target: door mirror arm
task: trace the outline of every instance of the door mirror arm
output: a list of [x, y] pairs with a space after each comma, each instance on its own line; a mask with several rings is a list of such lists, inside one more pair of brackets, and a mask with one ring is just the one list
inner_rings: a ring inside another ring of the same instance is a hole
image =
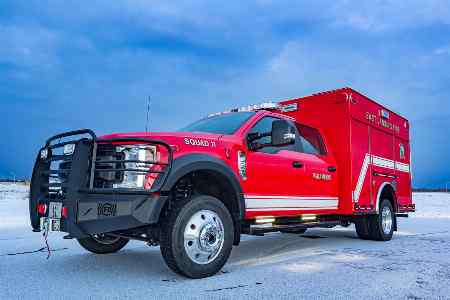
[[266, 147], [269, 147], [274, 146], [270, 143], [263, 143], [253, 142], [249, 144], [249, 150], [254, 151], [256, 151]]
[[250, 143], [255, 141], [264, 137], [271, 136], [272, 134], [271, 132], [261, 133], [256, 132], [254, 133], [249, 133], [247, 136], [247, 141]]

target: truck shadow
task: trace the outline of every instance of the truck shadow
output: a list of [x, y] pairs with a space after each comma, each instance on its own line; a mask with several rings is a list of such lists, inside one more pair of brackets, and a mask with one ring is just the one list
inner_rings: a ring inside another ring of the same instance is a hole
[[[310, 230], [305, 235], [273, 233], [264, 237], [244, 236], [239, 246], [233, 248], [232, 254], [222, 273], [235, 273], [242, 267], [251, 268], [251, 267], [283, 262], [296, 257], [312, 257], [323, 254], [324, 249], [340, 248], [355, 245], [355, 236], [352, 230]], [[118, 274], [127, 274], [127, 278], [138, 280], [143, 278], [159, 280], [169, 283], [185, 279], [176, 275], [168, 269], [164, 262], [158, 247], [149, 247], [137, 242], [134, 242], [118, 253], [106, 255], [97, 255], [85, 252], [79, 252], [65, 256], [64, 260], [56, 260], [45, 268], [53, 269], [52, 272], [58, 273], [62, 271], [67, 272], [84, 274], [88, 272], [93, 276], [105, 278]], [[307, 238], [312, 236], [320, 238]]]
[[350, 240], [358, 239], [352, 230], [313, 229], [304, 234], [287, 234], [275, 233], [267, 235], [263, 237], [244, 237], [239, 246], [234, 248], [230, 259], [227, 265], [231, 266], [254, 265], [263, 265], [273, 263], [277, 263], [297, 257], [312, 256], [319, 254], [325, 249], [348, 246], [355, 242]]

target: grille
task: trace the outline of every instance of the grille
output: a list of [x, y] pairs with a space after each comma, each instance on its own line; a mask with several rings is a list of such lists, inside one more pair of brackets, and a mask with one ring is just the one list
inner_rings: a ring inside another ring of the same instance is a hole
[[[172, 151], [169, 145], [163, 142], [149, 139], [137, 138], [125, 138], [97, 140], [95, 134], [88, 129], [59, 134], [49, 139], [44, 148], [47, 152], [47, 158], [38, 157], [33, 173], [31, 195], [33, 201], [52, 200], [64, 201], [69, 193], [73, 198], [75, 193], [88, 191], [97, 192], [120, 192], [120, 190], [132, 191], [136, 189], [145, 189], [153, 192], [158, 190], [166, 180], [172, 164]], [[71, 144], [75, 145], [74, 153], [64, 154], [64, 148]], [[137, 179], [142, 185], [128, 186], [128, 182], [134, 183]], [[133, 152], [133, 147], [139, 150]], [[145, 152], [144, 158], [140, 155]], [[84, 137], [90, 134], [90, 138]]]

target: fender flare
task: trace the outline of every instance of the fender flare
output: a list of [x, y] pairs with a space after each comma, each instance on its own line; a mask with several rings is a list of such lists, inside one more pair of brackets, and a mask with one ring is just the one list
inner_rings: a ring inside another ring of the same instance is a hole
[[[377, 193], [376, 204], [376, 212], [378, 215], [379, 211], [379, 206], [381, 199], [381, 195], [384, 189], [388, 186], [390, 186], [394, 192], [393, 197], [394, 195], [394, 199], [393, 200], [395, 205], [397, 203], [396, 194], [395, 195], [396, 189], [390, 182], [383, 182], [380, 186]], [[398, 211], [396, 207], [393, 207], [394, 211]]]
[[186, 154], [174, 160], [168, 177], [160, 191], [169, 192], [181, 178], [190, 173], [196, 171], [213, 171], [227, 178], [228, 182], [232, 187], [234, 191], [236, 199], [238, 199], [238, 206], [239, 212], [238, 216], [239, 220], [243, 220], [245, 213], [245, 201], [240, 183], [232, 169], [224, 162], [218, 158], [205, 154], [195, 153], [197, 154]]

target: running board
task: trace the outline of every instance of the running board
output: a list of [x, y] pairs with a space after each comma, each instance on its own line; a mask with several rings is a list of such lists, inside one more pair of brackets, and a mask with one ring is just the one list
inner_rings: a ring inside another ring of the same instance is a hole
[[331, 228], [338, 225], [341, 225], [342, 221], [323, 221], [321, 222], [310, 222], [306, 223], [288, 224], [271, 224], [251, 225], [248, 227], [243, 229], [242, 233], [251, 235], [262, 236], [266, 233], [276, 232], [287, 229], [292, 230], [298, 229], [319, 228]]

